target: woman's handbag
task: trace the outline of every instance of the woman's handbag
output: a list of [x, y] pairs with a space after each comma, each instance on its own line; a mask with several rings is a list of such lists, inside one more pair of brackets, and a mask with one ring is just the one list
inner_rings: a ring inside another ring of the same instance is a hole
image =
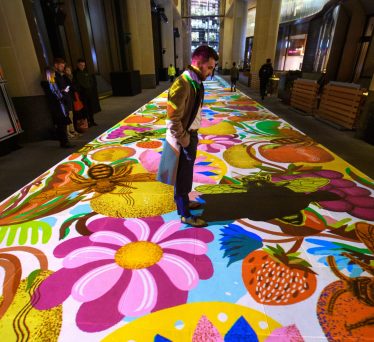
[[74, 95], [75, 99], [73, 103], [74, 107], [74, 111], [77, 112], [78, 112], [83, 109], [84, 106], [81, 100], [80, 100], [78, 92], [74, 92]]

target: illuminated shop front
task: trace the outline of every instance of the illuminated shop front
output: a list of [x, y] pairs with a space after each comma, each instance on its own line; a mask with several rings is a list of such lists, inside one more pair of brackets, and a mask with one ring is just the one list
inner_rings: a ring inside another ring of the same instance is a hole
[[305, 52], [308, 38], [309, 26], [309, 20], [325, 6], [328, 0], [283, 0], [282, 4], [280, 21], [281, 23], [279, 29], [276, 56], [274, 65], [276, 70], [302, 70]]
[[191, 51], [194, 51], [199, 45], [206, 44], [212, 47], [217, 51], [219, 50], [219, 38], [220, 24], [219, 20], [220, 0], [191, 0], [191, 7], [190, 11], [191, 15]]

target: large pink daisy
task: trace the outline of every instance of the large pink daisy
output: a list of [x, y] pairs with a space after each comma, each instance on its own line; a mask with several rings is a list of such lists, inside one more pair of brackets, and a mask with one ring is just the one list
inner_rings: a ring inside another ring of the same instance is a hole
[[199, 143], [198, 148], [201, 150], [211, 153], [216, 153], [222, 150], [225, 150], [232, 146], [241, 142], [241, 140], [235, 138], [231, 135], [204, 135], [199, 139]]
[[54, 251], [54, 255], [59, 258], [63, 258], [63, 267], [43, 281], [33, 296], [32, 303], [35, 308], [42, 310], [54, 307], [62, 303], [70, 296], [77, 301], [82, 303], [76, 317], [77, 326], [84, 331], [93, 332], [109, 328], [127, 316], [140, 316], [162, 309], [186, 303], [189, 290], [197, 286], [199, 279], [209, 279], [213, 274], [213, 267], [210, 259], [205, 255], [207, 251], [207, 243], [213, 240], [213, 235], [209, 230], [193, 228], [180, 230], [182, 224], [178, 221], [164, 222], [161, 217], [127, 220], [119, 218], [100, 217], [93, 220], [87, 225], [92, 235], [79, 237], [61, 243]]

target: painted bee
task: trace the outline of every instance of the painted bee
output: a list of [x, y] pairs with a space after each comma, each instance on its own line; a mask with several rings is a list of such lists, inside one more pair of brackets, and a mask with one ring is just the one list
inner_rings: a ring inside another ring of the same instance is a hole
[[84, 190], [79, 194], [80, 196], [92, 192], [98, 193], [93, 197], [90, 200], [106, 193], [112, 192], [117, 186], [121, 186], [125, 189], [125, 193], [131, 193], [131, 189], [136, 189], [131, 183], [136, 182], [155, 181], [156, 174], [144, 173], [132, 174], [133, 167], [130, 163], [126, 163], [118, 172], [110, 165], [100, 163], [89, 167], [87, 173], [89, 178], [86, 178], [74, 172], [70, 175], [71, 183], [62, 187], [44, 192], [39, 195], [39, 198], [49, 199], [59, 195]]

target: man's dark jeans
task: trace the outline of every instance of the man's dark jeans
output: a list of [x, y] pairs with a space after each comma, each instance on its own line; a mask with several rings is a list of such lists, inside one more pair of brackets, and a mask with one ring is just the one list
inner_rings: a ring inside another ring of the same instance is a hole
[[177, 207], [178, 212], [181, 216], [186, 217], [190, 217], [191, 215], [189, 208], [189, 199], [188, 195], [192, 189], [194, 161], [195, 163], [198, 141], [198, 136], [197, 131], [190, 131], [190, 145], [184, 148], [182, 146], [181, 150], [178, 167], [176, 182], [174, 189], [174, 197]]

